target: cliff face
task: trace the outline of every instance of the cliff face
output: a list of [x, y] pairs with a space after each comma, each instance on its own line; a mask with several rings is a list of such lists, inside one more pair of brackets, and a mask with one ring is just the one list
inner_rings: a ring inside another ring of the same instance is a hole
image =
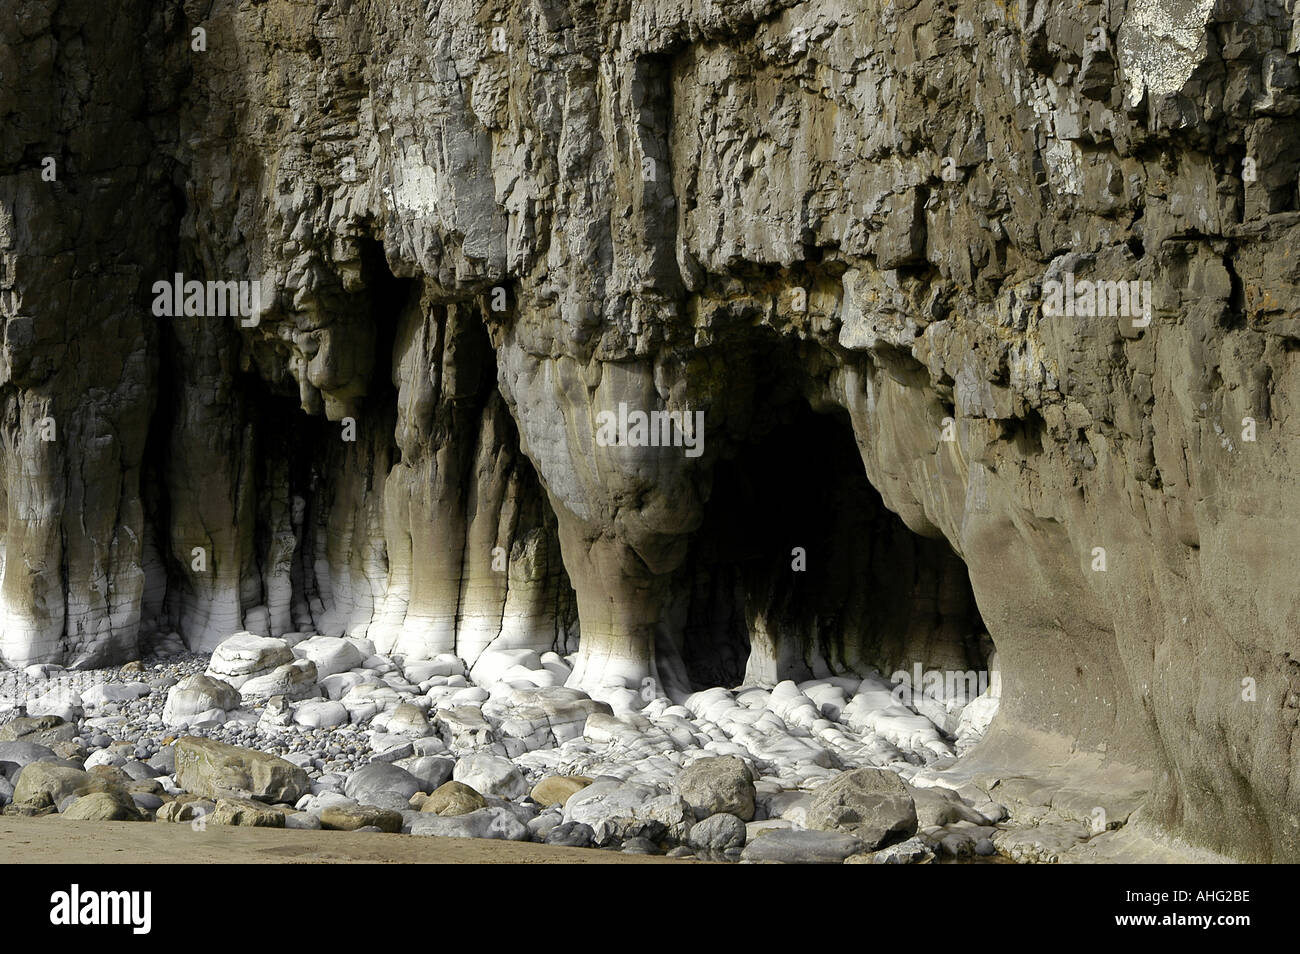
[[[382, 651], [417, 657], [454, 650], [472, 665], [485, 647], [578, 650], [575, 685], [676, 691], [702, 679], [773, 679], [867, 667], [982, 667], [992, 635], [1003, 675], [1002, 709], [983, 747], [1043, 762], [1041, 738], [1153, 770], [1150, 816], [1200, 843], [1253, 859], [1300, 860], [1298, 600], [1284, 578], [1296, 559], [1297, 238], [1298, 31], [1280, 4], [1173, 0], [1104, 4], [768, 2], [133, 2], [106, 18], [94, 2], [10, 2], [0, 7], [0, 201], [2, 662], [92, 666], [125, 660], [173, 629], [200, 650], [238, 629], [367, 634]], [[155, 317], [156, 282], [260, 282], [257, 315]], [[695, 450], [602, 441], [601, 422], [620, 408], [704, 415]]]

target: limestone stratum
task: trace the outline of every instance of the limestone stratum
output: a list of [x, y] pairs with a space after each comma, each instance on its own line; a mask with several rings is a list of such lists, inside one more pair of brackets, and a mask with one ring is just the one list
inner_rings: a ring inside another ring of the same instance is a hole
[[1263, 0], [945, 0], [237, 2], [9, 0], [0, 19], [0, 810], [48, 825], [119, 822], [480, 838], [753, 863], [1300, 861], [1300, 596], [1290, 577], [1299, 561], [1300, 362], [1300, 8]]

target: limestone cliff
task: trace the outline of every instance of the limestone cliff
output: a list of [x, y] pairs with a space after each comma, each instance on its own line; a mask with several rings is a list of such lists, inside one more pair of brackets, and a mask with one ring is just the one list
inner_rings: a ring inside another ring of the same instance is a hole
[[[1297, 558], [1295, 394], [1300, 381], [1297, 29], [1281, 3], [1228, 0], [695, 2], [152, 0], [4, 0], [0, 5], [1, 494], [0, 658], [6, 665], [115, 663], [173, 629], [199, 649], [238, 629], [358, 634], [408, 658], [454, 650], [472, 664], [487, 646], [578, 649], [578, 685], [681, 688], [693, 682], [912, 665], [983, 666], [991, 635], [1002, 668], [1003, 705], [985, 747], [1012, 747], [1032, 766], [1041, 732], [1117, 762], [1154, 768], [1151, 815], [1195, 842], [1253, 859], [1300, 860], [1300, 606], [1287, 580]], [[597, 440], [601, 415], [619, 408], [704, 414], [700, 452]], [[260, 282], [257, 314], [155, 317], [155, 282]]]

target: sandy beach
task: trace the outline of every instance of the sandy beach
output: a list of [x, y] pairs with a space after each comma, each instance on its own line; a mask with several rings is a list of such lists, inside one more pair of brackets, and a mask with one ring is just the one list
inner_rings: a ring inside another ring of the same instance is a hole
[[400, 864], [424, 863], [481, 864], [655, 864], [683, 862], [665, 857], [624, 854], [619, 852], [482, 839], [453, 839], [390, 834], [248, 828], [211, 825], [204, 831], [195, 831], [187, 824], [70, 821], [56, 815], [34, 818], [0, 817], [0, 864], [336, 864], [359, 863]]

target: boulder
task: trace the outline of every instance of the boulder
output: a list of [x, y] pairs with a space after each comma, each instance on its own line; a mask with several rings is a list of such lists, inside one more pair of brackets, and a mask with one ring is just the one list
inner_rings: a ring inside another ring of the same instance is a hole
[[349, 723], [350, 718], [349, 713], [345, 706], [338, 702], [320, 700], [320, 701], [304, 701], [293, 709], [293, 722], [309, 728], [331, 728]]
[[871, 863], [881, 864], [905, 864], [926, 863], [934, 859], [934, 855], [929, 845], [917, 836], [879, 850], [870, 856]]
[[68, 742], [78, 737], [78, 726], [57, 715], [49, 715], [38, 717], [17, 717], [0, 726], [0, 743], [20, 741], [49, 747], [53, 742]]
[[81, 693], [83, 705], [87, 707], [96, 707], [111, 703], [129, 702], [148, 694], [151, 690], [147, 684], [139, 682], [129, 683], [102, 683], [91, 687]]
[[371, 762], [351, 774], [344, 785], [344, 794], [362, 804], [374, 804], [377, 796], [386, 794], [398, 797], [403, 804], [409, 804], [410, 797], [423, 789], [420, 780], [403, 768], [385, 762]]
[[14, 803], [41, 804], [48, 800], [50, 804], [57, 805], [70, 796], [85, 794], [104, 786], [83, 769], [48, 761], [30, 763], [23, 768], [16, 781], [13, 797]]
[[294, 812], [285, 814], [285, 827], [289, 829], [310, 830], [321, 830], [322, 826], [319, 817], [308, 812]]
[[421, 813], [429, 813], [445, 816], [456, 816], [473, 812], [486, 807], [487, 803], [481, 794], [469, 786], [457, 781], [449, 781], [438, 788], [426, 799], [420, 809]]
[[361, 666], [365, 658], [361, 651], [349, 640], [339, 637], [316, 636], [300, 642], [292, 648], [292, 653], [300, 658], [308, 659], [315, 665], [319, 680]]
[[163, 800], [158, 794], [148, 793], [131, 792], [129, 795], [136, 808], [143, 814], [147, 816], [155, 812], [165, 804]]
[[145, 815], [138, 809], [131, 796], [119, 791], [104, 791], [86, 794], [79, 797], [62, 813], [62, 817], [71, 820], [102, 821], [145, 821]]
[[676, 781], [677, 790], [700, 819], [719, 813], [733, 814], [743, 821], [753, 820], [755, 809], [755, 789], [752, 773], [744, 761], [735, 756], [702, 758], [692, 763], [680, 773]]
[[695, 849], [721, 852], [730, 848], [743, 847], [746, 841], [746, 823], [737, 816], [725, 813], [719, 813], [708, 817], [691, 827], [687, 840], [688, 844]]
[[0, 762], [12, 763], [20, 768], [32, 762], [55, 759], [54, 753], [49, 747], [25, 740], [0, 742]]
[[529, 793], [529, 797], [536, 803], [544, 808], [556, 805], [563, 807], [570, 797], [588, 786], [592, 783], [592, 779], [585, 776], [548, 776], [536, 784]]
[[452, 759], [434, 756], [418, 756], [407, 761], [404, 766], [420, 783], [422, 792], [430, 793], [452, 778], [455, 763]]
[[872, 850], [894, 841], [902, 841], [917, 831], [917, 812], [907, 787], [896, 773], [885, 769], [861, 768], [840, 775], [817, 788], [807, 815], [807, 826], [811, 829], [842, 832], [856, 837]]
[[[598, 779], [568, 798], [564, 806], [564, 822], [580, 822], [589, 826], [593, 831], [596, 844], [603, 846], [614, 843], [629, 835], [633, 827], [645, 821], [656, 821], [667, 833], [668, 827], [661, 819], [651, 818], [660, 794], [657, 789], [640, 783], [620, 781], [616, 779]], [[677, 800], [683, 812], [688, 810], [683, 802]]]
[[238, 692], [229, 684], [219, 679], [200, 673], [196, 673], [179, 680], [168, 692], [162, 715], [163, 723], [168, 726], [183, 727], [205, 719], [200, 718], [215, 710], [223, 713], [238, 707], [240, 701]]
[[281, 828], [285, 827], [285, 814], [283, 810], [252, 799], [231, 797], [217, 798], [215, 810], [211, 813], [211, 821], [215, 824], [233, 826]]
[[594, 848], [596, 844], [595, 833], [591, 827], [581, 822], [562, 822], [552, 827], [545, 837], [545, 843], [549, 845], [584, 848]]
[[176, 780], [181, 787], [190, 793], [210, 797], [250, 798], [262, 802], [294, 803], [310, 790], [310, 778], [303, 769], [273, 755], [198, 737], [186, 736], [176, 742]]
[[521, 841], [530, 840], [527, 826], [521, 822], [507, 808], [485, 807], [472, 812], [451, 816], [423, 815], [411, 822], [410, 833], [416, 835], [457, 838], [476, 838]]
[[206, 673], [209, 677], [220, 680], [236, 689], [241, 688], [249, 679], [269, 673], [277, 668], [294, 660], [294, 652], [285, 640], [241, 632], [222, 641], [213, 651]]
[[508, 799], [521, 798], [529, 789], [522, 773], [509, 759], [487, 753], [474, 753], [457, 761], [453, 774], [454, 779], [467, 785], [485, 795], [493, 795]]
[[156, 811], [155, 820], [161, 822], [188, 822], [207, 816], [214, 812], [216, 807], [215, 803], [209, 800], [193, 798], [182, 798], [168, 802]]
[[370, 805], [347, 806], [343, 805], [333, 805], [325, 808], [318, 814], [320, 825], [324, 830], [352, 831], [367, 827], [376, 827], [385, 832], [396, 833], [402, 831], [403, 819], [399, 812]]
[[413, 739], [423, 738], [430, 734], [431, 727], [424, 713], [417, 706], [407, 703], [398, 703], [388, 714], [384, 727], [387, 732], [404, 736]]
[[742, 860], [753, 862], [801, 864], [841, 864], [848, 857], [868, 850], [865, 844], [851, 835], [832, 832], [786, 829], [773, 829], [763, 833], [743, 849]]
[[298, 700], [318, 695], [320, 691], [316, 685], [317, 674], [315, 664], [307, 659], [297, 659], [279, 666], [267, 673], [249, 678], [239, 688], [240, 699], [245, 703], [263, 702], [274, 696], [283, 696], [288, 700]]

